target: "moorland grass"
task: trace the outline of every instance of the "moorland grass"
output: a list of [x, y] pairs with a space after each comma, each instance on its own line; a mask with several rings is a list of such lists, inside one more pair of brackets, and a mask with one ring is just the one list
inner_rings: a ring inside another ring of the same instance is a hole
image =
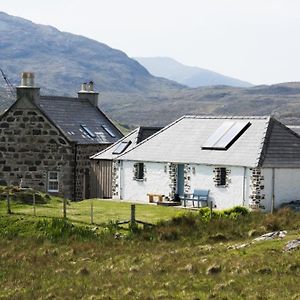
[[[128, 231], [120, 230], [115, 224], [114, 220], [128, 218], [131, 204], [104, 201], [100, 201], [104, 223], [100, 230], [95, 230], [95, 226], [90, 226], [88, 215], [82, 218], [86, 223], [74, 222], [57, 218], [34, 217], [25, 214], [1, 215], [0, 220], [0, 299], [7, 299], [300, 299], [300, 291], [298, 280], [300, 273], [300, 251], [283, 252], [283, 247], [288, 241], [300, 237], [300, 215], [287, 209], [281, 210], [273, 214], [250, 213], [239, 208], [221, 212], [215, 212], [211, 221], [207, 209], [196, 212], [169, 210], [163, 207], [139, 206], [141, 210], [145, 208], [146, 213], [137, 213], [137, 217], [142, 216], [149, 222], [155, 223], [156, 227]], [[254, 237], [272, 230], [288, 230], [288, 235], [283, 239], [252, 243], [248, 246], [238, 249], [234, 246], [252, 242]], [[45, 205], [52, 205], [56, 210], [62, 203], [57, 199]], [[160, 216], [166, 212], [170, 214], [159, 222]], [[33, 209], [27, 205], [24, 209]], [[87, 202], [86, 215], [89, 202]]]

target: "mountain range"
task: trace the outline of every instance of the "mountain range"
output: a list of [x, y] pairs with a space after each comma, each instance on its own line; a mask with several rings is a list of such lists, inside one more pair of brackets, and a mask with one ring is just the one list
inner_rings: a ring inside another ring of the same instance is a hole
[[193, 88], [204, 86], [212, 86], [221, 85], [239, 87], [248, 87], [253, 86], [251, 83], [217, 73], [210, 70], [205, 69], [197, 67], [193, 67], [184, 65], [173, 59], [168, 57], [135, 57], [134, 59], [146, 68], [152, 75], [166, 78], [187, 86]]
[[[96, 90], [100, 92], [100, 103], [102, 109], [112, 118], [120, 123], [134, 127], [140, 125], [162, 126], [185, 114], [218, 115], [267, 115], [272, 114], [284, 122], [290, 124], [300, 124], [300, 82], [248, 87], [213, 86], [206, 87], [191, 88], [173, 81], [150, 74], [148, 70], [135, 60], [130, 58], [123, 52], [91, 39], [73, 34], [60, 31], [51, 26], [39, 25], [27, 20], [0, 12], [0, 67], [14, 85], [18, 85], [20, 81], [20, 73], [24, 71], [33, 71], [36, 76], [36, 83], [41, 89], [41, 94], [64, 95], [74, 96], [80, 88], [80, 84], [90, 80], [94, 80]], [[6, 109], [12, 102], [1, 88], [0, 93], [0, 111]]]

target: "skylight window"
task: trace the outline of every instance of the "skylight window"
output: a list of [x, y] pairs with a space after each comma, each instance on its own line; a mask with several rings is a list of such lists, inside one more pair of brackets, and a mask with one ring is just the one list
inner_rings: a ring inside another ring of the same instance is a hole
[[251, 124], [250, 122], [244, 122], [226, 121], [209, 137], [202, 147], [202, 149], [215, 150], [227, 150], [247, 129]]
[[128, 147], [131, 143], [131, 141], [126, 142], [124, 141], [120, 143], [119, 144], [113, 152], [112, 154], [120, 154], [124, 152]]
[[80, 124], [81, 127], [84, 131], [85, 132], [92, 138], [96, 138], [96, 134], [84, 124]]
[[102, 127], [111, 137], [115, 138], [116, 136], [106, 125], [102, 125]]

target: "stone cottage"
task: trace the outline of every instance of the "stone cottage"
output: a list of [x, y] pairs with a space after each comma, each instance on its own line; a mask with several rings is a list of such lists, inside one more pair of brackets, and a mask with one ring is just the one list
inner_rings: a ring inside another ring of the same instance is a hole
[[283, 203], [300, 199], [300, 136], [280, 122], [272, 117], [265, 116], [257, 117], [220, 117], [184, 116], [124, 153], [115, 158], [116, 167], [113, 176], [113, 182], [115, 182], [113, 197], [119, 199], [136, 200], [146, 203], [150, 200], [146, 194], [159, 194], [172, 199], [175, 193], [180, 195], [191, 194], [196, 190], [202, 190], [209, 191], [208, 201], [215, 207], [219, 209], [229, 208], [237, 205], [269, 211], [279, 207]]
[[10, 184], [28, 186], [44, 192], [59, 195], [75, 200], [79, 200], [90, 196], [90, 156], [104, 149], [124, 136], [98, 107], [98, 94], [93, 89], [93, 83], [83, 84], [77, 98], [50, 96], [40, 96], [40, 89], [34, 86], [34, 73], [22, 73], [21, 86], [17, 87], [17, 100], [0, 118], [0, 180], [2, 184]]

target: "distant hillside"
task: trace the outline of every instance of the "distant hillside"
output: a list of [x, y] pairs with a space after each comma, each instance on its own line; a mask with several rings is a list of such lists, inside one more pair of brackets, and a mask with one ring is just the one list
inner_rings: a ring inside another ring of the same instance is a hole
[[123, 95], [116, 93], [104, 96], [102, 104], [105, 110], [117, 120], [124, 124], [164, 125], [186, 114], [211, 115], [273, 115], [280, 120], [287, 124], [300, 124], [300, 81], [293, 83], [285, 83], [273, 85], [265, 85], [248, 88], [224, 87], [226, 86], [214, 87], [204, 87], [196, 89], [183, 89], [179, 91], [162, 94], [154, 93], [145, 95], [129, 94]]
[[156, 89], [164, 89], [180, 88], [180, 84], [152, 76], [147, 70], [134, 60], [129, 58], [125, 53], [119, 50], [113, 49], [102, 43], [80, 36], [60, 31], [53, 27], [49, 26], [39, 25], [27, 20], [0, 12], [0, 66], [10, 78], [13, 83], [19, 84], [19, 74], [23, 71], [32, 71], [36, 73], [37, 83], [42, 89], [40, 90], [45, 93], [58, 94], [75, 94], [80, 87], [80, 83], [90, 80], [94, 80], [96, 88], [101, 91], [136, 92], [145, 92]]
[[[62, 32], [50, 26], [38, 25], [26, 20], [0, 13], [0, 66], [6, 73], [11, 81], [16, 85], [20, 83], [19, 74], [23, 71], [35, 71], [37, 85], [41, 87], [41, 94], [66, 95], [75, 95], [83, 81], [94, 80], [96, 89], [100, 92], [100, 105], [108, 116], [122, 124], [132, 126], [143, 125], [162, 126], [185, 114], [218, 115], [266, 115], [273, 114], [281, 120], [289, 124], [300, 124], [300, 83], [286, 83], [268, 86], [258, 86], [245, 88], [224, 86], [204, 87], [192, 89], [169, 80], [155, 77], [151, 74], [135, 60], [131, 59], [123, 52], [113, 49], [106, 45], [84, 37]], [[0, 112], [10, 106], [13, 101], [2, 88], [5, 82], [0, 77]]]
[[148, 70], [152, 75], [166, 78], [177, 82], [192, 88], [195, 88], [203, 86], [209, 86], [222, 85], [238, 87], [249, 87], [253, 84], [246, 82], [242, 81], [238, 79], [233, 78], [208, 70], [197, 67], [193, 67], [184, 65], [171, 58], [167, 57], [135, 57], [134, 59], [136, 60]]

